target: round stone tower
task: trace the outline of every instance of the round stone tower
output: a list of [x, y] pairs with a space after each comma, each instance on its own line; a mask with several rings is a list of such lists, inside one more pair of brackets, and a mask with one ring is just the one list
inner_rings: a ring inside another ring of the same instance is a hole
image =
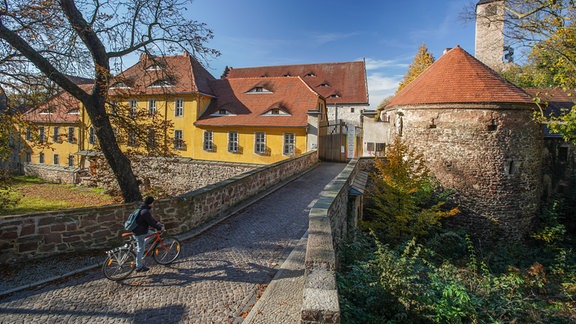
[[487, 66], [457, 46], [450, 50], [394, 97], [386, 107], [385, 112], [390, 120], [392, 136], [399, 135], [413, 147], [419, 149], [425, 156], [428, 166], [444, 187], [456, 190], [462, 214], [454, 219], [457, 224], [466, 226], [477, 238], [489, 240], [500, 239], [521, 239], [528, 233], [538, 212], [541, 195], [541, 157], [543, 138], [540, 126], [532, 120], [533, 104], [530, 96], [501, 77]]

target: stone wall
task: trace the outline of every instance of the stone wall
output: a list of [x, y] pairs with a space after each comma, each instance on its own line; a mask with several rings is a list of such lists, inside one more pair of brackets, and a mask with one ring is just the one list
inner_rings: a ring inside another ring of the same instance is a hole
[[301, 313], [301, 323], [305, 324], [320, 323], [340, 323], [340, 310], [336, 280], [336, 270], [338, 266], [336, 248], [340, 242], [346, 239], [351, 231], [350, 224], [356, 224], [353, 220], [361, 216], [356, 214], [356, 210], [347, 207], [355, 204], [349, 194], [349, 189], [359, 171], [369, 169], [372, 159], [353, 159], [340, 174], [325, 187], [309, 214], [308, 240], [305, 261], [305, 277], [302, 308]]
[[[223, 162], [194, 160], [187, 158], [166, 158], [144, 157], [131, 157], [131, 163], [134, 172], [141, 184], [141, 192], [148, 192], [159, 193], [163, 196], [174, 196], [183, 194], [232, 177], [257, 168], [259, 165], [239, 163], [229, 163]], [[97, 186], [109, 189], [115, 191], [119, 191], [117, 183], [110, 168], [102, 156], [91, 157], [91, 162], [92, 176], [86, 180]]]
[[444, 187], [456, 190], [462, 213], [453, 220], [458, 224], [470, 229], [476, 238], [489, 241], [505, 239], [516, 240], [522, 239], [529, 232], [538, 213], [541, 195], [543, 136], [540, 126], [532, 120], [532, 110], [529, 106], [477, 104], [461, 105], [428, 105], [405, 107], [396, 116], [393, 126], [413, 148], [418, 148], [424, 155], [428, 166]]
[[[99, 207], [74, 209], [16, 216], [8, 216], [0, 218], [0, 263], [8, 263], [64, 253], [103, 249], [116, 245], [120, 242], [119, 236], [123, 231], [122, 224], [130, 212], [135, 208], [137, 204], [120, 204]], [[301, 173], [315, 165], [318, 161], [317, 151], [313, 151], [294, 158], [258, 168], [174, 198], [159, 199], [154, 207], [153, 214], [162, 222], [172, 234], [184, 233], [208, 223], [220, 217], [231, 208], [284, 180]]]
[[[259, 165], [249, 164], [194, 160], [187, 158], [132, 157], [131, 163], [135, 174], [141, 184], [141, 192], [165, 196], [176, 196], [229, 178], [256, 168]], [[24, 174], [37, 177], [53, 183], [77, 184], [105, 188], [110, 191], [119, 193], [119, 188], [110, 168], [102, 156], [92, 156], [86, 168], [69, 167], [41, 164], [27, 164], [24, 168]]]

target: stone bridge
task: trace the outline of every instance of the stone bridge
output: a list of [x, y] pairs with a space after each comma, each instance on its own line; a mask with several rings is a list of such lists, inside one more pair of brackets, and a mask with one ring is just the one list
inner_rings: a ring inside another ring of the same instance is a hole
[[[362, 171], [369, 160], [351, 160], [337, 176], [329, 180], [309, 210], [307, 238], [302, 265], [304, 269], [302, 276], [303, 287], [298, 292], [297, 301], [298, 323], [339, 323], [340, 317], [335, 273], [337, 266], [336, 248], [339, 241], [346, 238], [350, 228], [354, 227], [362, 207], [362, 191], [366, 173]], [[119, 224], [134, 206], [132, 203], [110, 206], [70, 210], [21, 216], [11, 216], [0, 220], [0, 260], [12, 262], [78, 250], [101, 249], [117, 244], [118, 234], [123, 231]], [[211, 224], [219, 223], [231, 215], [231, 211], [249, 208], [252, 201], [277, 190], [279, 184], [292, 180], [316, 167], [319, 163], [316, 152], [250, 171], [230, 179], [189, 193], [180, 197], [160, 200], [160, 209], [154, 211], [171, 230], [185, 239], [185, 233], [197, 233], [209, 229]], [[258, 312], [252, 312], [247, 320], [251, 322], [267, 322], [265, 317], [257, 316]], [[266, 296], [275, 296], [269, 293], [262, 296], [257, 305], [266, 305]], [[268, 291], [273, 291], [273, 280]], [[0, 304], [1, 311], [5, 304]]]

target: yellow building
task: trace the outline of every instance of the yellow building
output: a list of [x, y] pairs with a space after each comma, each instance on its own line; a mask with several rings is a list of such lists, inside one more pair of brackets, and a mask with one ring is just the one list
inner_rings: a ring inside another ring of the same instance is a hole
[[[185, 53], [177, 56], [159, 57], [141, 56], [139, 62], [114, 78], [109, 93], [109, 113], [120, 147], [127, 152], [144, 153], [165, 152], [164, 147], [182, 157], [203, 160], [265, 164], [272, 163], [301, 154], [317, 147], [320, 125], [327, 122], [325, 99], [312, 89], [299, 77], [216, 79], [189, 54]], [[21, 132], [26, 136], [26, 146], [22, 154], [22, 161], [25, 165], [38, 164], [66, 167], [81, 167], [85, 165], [83, 158], [88, 155], [97, 154], [99, 148], [94, 130], [83, 106], [75, 99], [66, 93], [61, 93], [41, 107], [28, 112], [25, 116], [35, 126]], [[155, 151], [151, 147], [160, 149]]]

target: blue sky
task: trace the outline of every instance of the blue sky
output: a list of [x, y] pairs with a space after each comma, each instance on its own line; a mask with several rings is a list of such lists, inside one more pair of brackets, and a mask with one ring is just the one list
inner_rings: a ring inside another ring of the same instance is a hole
[[371, 107], [375, 108], [386, 97], [394, 93], [398, 83], [402, 78], [421, 44], [425, 44], [437, 60], [444, 48], [459, 46], [474, 55], [474, 22], [465, 22], [460, 18], [465, 7], [475, 2], [471, 0], [412, 0], [398, 1], [380, 0], [350, 1], [306, 0], [194, 0], [188, 13], [192, 19], [206, 23], [214, 33], [214, 39], [207, 45], [220, 51], [222, 55], [207, 62], [209, 71], [218, 79], [226, 66], [239, 67], [356, 61], [366, 59], [366, 64]]

